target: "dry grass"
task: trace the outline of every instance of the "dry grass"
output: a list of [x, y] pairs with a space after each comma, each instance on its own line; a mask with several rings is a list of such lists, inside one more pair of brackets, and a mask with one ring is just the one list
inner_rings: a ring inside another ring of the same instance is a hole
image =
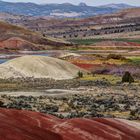
[[97, 75], [96, 73], [93, 77], [93, 75], [86, 75], [82, 78], [80, 79], [83, 80], [106, 80], [113, 84], [117, 84], [116, 83], [121, 81], [121, 77], [112, 75], [108, 75], [100, 74]]

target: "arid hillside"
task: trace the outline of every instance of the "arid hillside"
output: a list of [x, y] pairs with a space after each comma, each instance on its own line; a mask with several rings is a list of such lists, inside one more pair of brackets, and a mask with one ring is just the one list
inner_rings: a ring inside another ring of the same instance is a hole
[[17, 26], [9, 24], [4, 22], [0, 22], [0, 50], [16, 50], [44, 50], [50, 47], [56, 47], [69, 45], [69, 43], [62, 40], [52, 39], [54, 38], [42, 37], [44, 36], [40, 34], [29, 30], [22, 27]]
[[107, 35], [121, 33], [125, 33], [125, 34], [133, 32], [138, 32], [140, 29], [139, 23], [140, 19], [140, 8], [134, 8], [130, 9], [126, 9], [119, 12], [117, 12], [113, 14], [106, 14], [98, 16], [98, 15], [93, 17], [80, 19], [46, 19], [45, 17], [30, 19], [23, 21], [18, 21], [17, 25], [18, 24], [19, 24], [28, 28], [34, 31], [37, 31], [43, 33], [44, 35], [53, 37], [67, 39], [65, 40], [76, 38], [88, 38], [97, 37], [101, 35]]
[[135, 122], [128, 121], [116, 119], [83, 119], [79, 118], [79, 119], [62, 120], [52, 116], [33, 112], [25, 111], [14, 110], [4, 109], [0, 109], [1, 116], [0, 117], [0, 139], [9, 140], [11, 139], [11, 136], [15, 140], [47, 140], [45, 139], [52, 140], [72, 140], [73, 138], [76, 140], [121, 140], [139, 140], [140, 138], [140, 124]]
[[12, 37], [10, 38], [0, 42], [0, 49], [3, 50], [16, 50], [14, 51], [19, 50], [28, 50], [32, 51], [41, 50], [43, 49], [44, 51], [45, 47], [41, 46], [40, 47], [35, 44], [30, 42], [18, 37]]
[[128, 18], [133, 18], [131, 17], [135, 18], [139, 18], [140, 14], [140, 8], [131, 8], [133, 9], [129, 9], [121, 10], [123, 11], [119, 12], [120, 14], [121, 16], [121, 14], [125, 16], [123, 17], [127, 19]]

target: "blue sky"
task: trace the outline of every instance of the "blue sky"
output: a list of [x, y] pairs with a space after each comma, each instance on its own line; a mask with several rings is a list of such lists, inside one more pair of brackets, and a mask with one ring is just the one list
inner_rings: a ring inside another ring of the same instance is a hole
[[67, 2], [75, 4], [77, 4], [81, 2], [84, 2], [88, 4], [89, 5], [94, 5], [92, 6], [101, 5], [112, 3], [126, 3], [128, 4], [140, 6], [140, 0], [52, 0], [54, 1], [50, 0], [4, 0], [2, 1], [17, 2], [32, 2], [41, 4], [44, 3], [63, 3]]

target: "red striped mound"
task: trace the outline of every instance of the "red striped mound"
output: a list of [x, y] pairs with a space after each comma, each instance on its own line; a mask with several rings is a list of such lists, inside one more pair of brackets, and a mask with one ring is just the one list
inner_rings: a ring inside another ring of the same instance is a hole
[[89, 70], [89, 71], [94, 69], [102, 67], [101, 66], [101, 64], [94, 64], [82, 63], [78, 63], [74, 62], [71, 64], [73, 64], [83, 69], [88, 70]]
[[50, 115], [46, 115], [39, 113], [27, 111], [14, 110], [4, 109], [0, 109], [0, 140], [140, 140], [140, 123], [133, 122], [124, 120], [110, 119], [80, 119], [62, 120], [57, 118]]

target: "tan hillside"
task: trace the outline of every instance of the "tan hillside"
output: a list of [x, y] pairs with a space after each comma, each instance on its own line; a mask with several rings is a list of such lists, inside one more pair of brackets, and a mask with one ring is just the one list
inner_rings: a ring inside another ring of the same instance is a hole
[[13, 78], [20, 77], [26, 77], [43, 78], [62, 79], [71, 79], [77, 77], [78, 70], [79, 71], [87, 72], [68, 62], [55, 58], [43, 56], [24, 56], [22, 57], [16, 58], [5, 63], [0, 65], [0, 78], [6, 78], [15, 77]]
[[131, 9], [126, 9], [121, 11], [120, 13], [119, 11], [120, 16], [122, 14], [123, 15], [125, 19], [130, 18], [138, 18], [136, 17], [140, 18], [140, 8], [129, 8]]

